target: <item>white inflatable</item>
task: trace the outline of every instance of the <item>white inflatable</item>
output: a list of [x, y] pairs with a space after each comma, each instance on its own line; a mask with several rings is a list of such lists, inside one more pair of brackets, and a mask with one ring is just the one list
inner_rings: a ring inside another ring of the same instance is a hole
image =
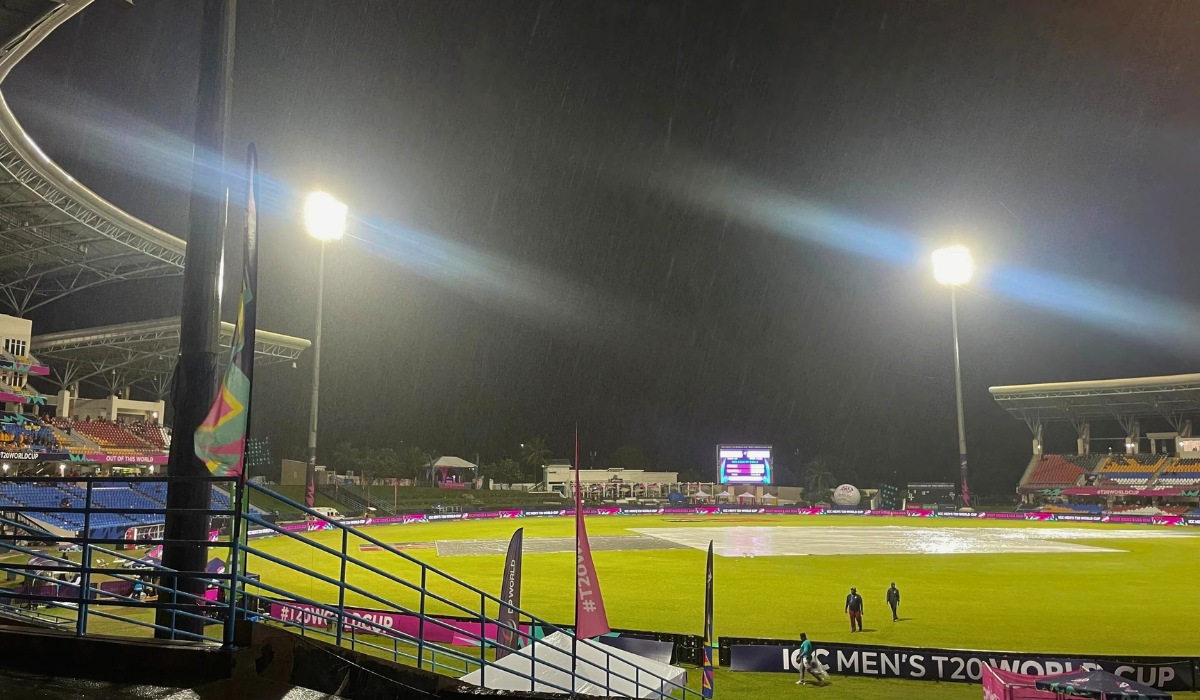
[[850, 484], [843, 484], [836, 488], [833, 493], [832, 500], [836, 505], [845, 506], [856, 506], [860, 504], [861, 499], [861, 495], [858, 489], [854, 486]]

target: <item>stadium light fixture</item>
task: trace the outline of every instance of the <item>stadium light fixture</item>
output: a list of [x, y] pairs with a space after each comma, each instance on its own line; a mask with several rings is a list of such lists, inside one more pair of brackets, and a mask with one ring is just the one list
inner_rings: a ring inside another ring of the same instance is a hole
[[59, 467], [60, 472], [60, 476], [65, 476], [65, 471], [66, 465], [64, 464], [60, 464]]
[[6, 476], [10, 466], [8, 463], [4, 463], [3, 466], [3, 472], [4, 472]]
[[966, 284], [971, 280], [973, 273], [973, 262], [969, 250], [960, 244], [939, 249], [933, 252], [932, 259], [935, 279], [941, 284], [951, 286], [960, 286]]
[[322, 242], [340, 240], [345, 234], [348, 209], [347, 205], [341, 202], [328, 193], [321, 191], [314, 191], [307, 196], [304, 207], [304, 221], [307, 232], [313, 237]]

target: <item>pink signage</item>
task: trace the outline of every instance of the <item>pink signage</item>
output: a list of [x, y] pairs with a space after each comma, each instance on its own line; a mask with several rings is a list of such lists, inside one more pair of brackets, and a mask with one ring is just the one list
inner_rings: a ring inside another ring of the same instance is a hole
[[1068, 495], [1127, 496], [1173, 496], [1182, 494], [1182, 489], [1174, 488], [1141, 489], [1135, 488], [1106, 487], [1076, 487], [1061, 490], [1063, 494]]
[[84, 461], [98, 463], [121, 464], [166, 464], [168, 458], [166, 454], [154, 455], [111, 455], [100, 453], [93, 453], [84, 455]]
[[[362, 633], [385, 635], [392, 631], [415, 639], [422, 633], [420, 619], [417, 615], [356, 609], [346, 609], [345, 630], [353, 629]], [[431, 622], [428, 617], [424, 625], [423, 635], [424, 641], [462, 646], [478, 646], [478, 640], [469, 635], [481, 636], [490, 641], [496, 640], [497, 628], [496, 623], [485, 623], [480, 635], [480, 623], [455, 620], [446, 618], [433, 618], [439, 622]], [[280, 621], [312, 628], [326, 629], [337, 620], [337, 614], [312, 605], [293, 603], [282, 604], [272, 602], [270, 608], [269, 617]], [[524, 633], [529, 633], [530, 625], [522, 625], [518, 628]]]

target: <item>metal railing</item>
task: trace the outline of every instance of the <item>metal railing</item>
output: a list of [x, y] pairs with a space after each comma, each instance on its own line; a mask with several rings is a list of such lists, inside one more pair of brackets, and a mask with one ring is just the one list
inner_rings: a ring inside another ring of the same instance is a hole
[[[489, 674], [503, 674], [512, 689], [549, 692], [607, 694], [638, 697], [700, 697], [681, 680], [667, 678], [629, 663], [621, 653], [519, 609], [511, 608], [514, 623], [499, 619], [504, 601], [394, 546], [256, 484], [230, 485], [231, 507], [190, 511], [229, 519], [216, 538], [199, 542], [160, 539], [132, 541], [92, 527], [95, 514], [165, 514], [165, 508], [102, 508], [94, 503], [97, 489], [109, 484], [176, 482], [183, 478], [78, 477], [4, 479], [0, 483], [28, 482], [82, 488], [82, 507], [64, 491], [64, 504], [58, 507], [27, 505], [8, 499], [0, 488], [0, 543], [0, 570], [26, 579], [23, 585], [0, 589], [0, 604], [19, 610], [42, 604], [61, 608], [60, 624], [74, 624], [75, 633], [138, 634], [162, 633], [170, 637], [231, 646], [235, 621], [253, 618], [335, 644], [450, 676], [474, 675], [466, 680], [487, 688]], [[225, 549], [224, 572], [178, 572], [146, 557], [121, 553], [116, 547], [129, 546], [188, 545]], [[283, 525], [241, 506], [253, 493], [259, 507], [274, 500], [281, 510], [301, 513], [306, 520]], [[56, 512], [81, 514], [83, 526], [74, 532], [52, 532]], [[203, 596], [180, 590], [178, 579], [204, 579], [208, 588]], [[186, 631], [174, 623], [181, 619], [204, 620], [202, 633]], [[171, 611], [169, 624], [161, 626], [153, 614], [162, 609]], [[264, 548], [257, 538], [266, 535], [281, 537]], [[521, 657], [498, 665], [497, 654]], [[234, 478], [211, 478], [213, 483], [234, 482]], [[558, 646], [538, 641], [549, 636]]]
[[[499, 620], [502, 599], [434, 567], [403, 550], [253, 483], [248, 488], [306, 515], [310, 524], [300, 532], [253, 514], [243, 515], [249, 527], [269, 531], [296, 544], [286, 558], [248, 543], [242, 546], [247, 567], [261, 574], [268, 570], [302, 575], [302, 579], [325, 584], [326, 596], [291, 591], [281, 583], [295, 577], [264, 575], [254, 579], [237, 576], [248, 616], [250, 602], [257, 598], [261, 606], [274, 606], [274, 617], [289, 617], [288, 626], [342, 645], [368, 649], [373, 653], [451, 675], [478, 672], [476, 682], [486, 688], [488, 672], [508, 675], [528, 684], [527, 690], [574, 693], [587, 681], [591, 693], [602, 687], [607, 695], [619, 689], [622, 695], [666, 697], [679, 693], [686, 697], [700, 697], [681, 680], [677, 682], [633, 665], [611, 648], [588, 639], [576, 639], [573, 633], [526, 611], [514, 608], [515, 625]], [[368, 602], [378, 610], [390, 611], [417, 628], [402, 629], [370, 615], [358, 614], [347, 603], [348, 593]], [[527, 657], [527, 671], [507, 665], [497, 666], [494, 651]], [[560, 632], [570, 642], [570, 653], [537, 643], [537, 639]], [[326, 556], [325, 573], [299, 563], [307, 554]], [[351, 542], [372, 553], [371, 561], [352, 552]], [[539, 670], [560, 673], [559, 681], [538, 674]], [[449, 644], [432, 641], [447, 636], [460, 643]], [[460, 650], [464, 643], [474, 647], [475, 653]], [[400, 595], [383, 595], [381, 588], [391, 589]], [[511, 635], [511, 642], [499, 639], [502, 631]], [[396, 572], [397, 567], [412, 572], [407, 577]], [[594, 660], [577, 653], [581, 646]], [[384, 585], [369, 586], [367, 578]], [[313, 533], [328, 532], [332, 537]]]
[[[195, 480], [236, 485], [236, 478], [204, 477], [143, 478], [86, 476], [82, 477], [13, 477], [0, 480], [7, 487], [0, 492], [0, 568], [11, 581], [23, 576], [24, 582], [12, 588], [0, 588], [0, 602], [7, 610], [44, 618], [38, 606], [60, 608], [57, 625], [73, 624], [77, 636], [93, 631], [131, 635], [161, 632], [167, 637], [225, 644], [232, 641], [232, 617], [222, 598], [233, 602], [228, 594], [234, 578], [230, 568], [239, 553], [235, 542], [228, 540], [169, 540], [161, 538], [136, 540], [116, 535], [123, 530], [156, 530], [152, 524], [126, 516], [165, 516], [166, 506], [135, 508], [96, 505], [101, 489]], [[119, 547], [156, 548], [161, 545], [203, 546], [227, 550], [224, 572], [179, 572], [149, 558], [132, 556], [119, 551]], [[61, 499], [58, 506], [32, 505], [20, 497], [31, 494], [11, 487], [24, 483], [55, 490], [52, 497]], [[237, 520], [238, 504], [235, 500], [228, 508], [193, 509], [188, 512]], [[205, 580], [209, 593], [203, 596], [180, 589], [179, 580]], [[180, 629], [175, 623], [182, 617], [205, 621], [200, 633]], [[160, 625], [155, 616], [159, 609], [170, 610], [170, 624]], [[95, 518], [99, 515], [115, 515], [129, 522]], [[97, 628], [93, 617], [107, 622]]]

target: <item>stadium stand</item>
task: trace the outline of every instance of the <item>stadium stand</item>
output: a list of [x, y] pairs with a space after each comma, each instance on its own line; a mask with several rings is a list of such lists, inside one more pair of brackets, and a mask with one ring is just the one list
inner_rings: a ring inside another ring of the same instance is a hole
[[63, 450], [57, 435], [35, 416], [16, 413], [2, 412], [0, 416], [0, 448], [13, 451], [56, 452]]
[[[7, 505], [54, 508], [66, 507], [83, 509], [86, 502], [86, 490], [78, 485], [70, 484], [45, 485], [26, 482], [0, 482], [0, 512]], [[105, 482], [95, 484], [92, 493], [93, 508], [143, 510], [165, 508], [167, 482]], [[164, 514], [132, 513], [92, 513], [90, 520], [91, 529], [123, 528], [164, 523]], [[33, 511], [22, 513], [29, 519], [68, 531], [79, 532], [84, 526], [83, 512], [59, 513]], [[212, 504], [213, 509], [230, 509], [231, 502], [228, 494], [214, 486]]]
[[1044, 488], [1074, 486], [1089, 470], [1061, 455], [1045, 455], [1040, 459], [1030, 475], [1026, 485], [1032, 487]]
[[97, 445], [109, 454], [115, 455], [132, 456], [148, 454], [160, 454], [162, 449], [142, 439], [128, 430], [123, 425], [103, 420], [73, 420], [62, 418], [55, 418], [50, 421], [57, 428], [81, 435]]
[[[0, 509], [6, 501], [10, 505], [53, 508], [66, 507], [83, 509], [85, 501], [79, 493], [56, 486], [45, 486], [23, 482], [0, 484]], [[43, 512], [26, 512], [25, 515], [31, 519], [49, 524], [57, 528], [75, 532], [82, 530], [84, 525], [84, 513], [70, 512], [57, 513]], [[125, 515], [104, 513], [92, 513], [90, 521], [91, 527], [95, 529], [115, 527], [131, 527], [140, 523]]]
[[1104, 513], [1103, 507], [1097, 504], [1072, 504], [1060, 503], [1045, 506], [1040, 509], [1043, 512], [1070, 514], [1084, 514], [1099, 515]]
[[1167, 486], [1179, 486], [1200, 485], [1200, 458], [1179, 458], [1173, 460], [1162, 469], [1156, 482], [1157, 484]]
[[165, 450], [169, 444], [170, 438], [170, 430], [164, 426], [150, 422], [137, 422], [123, 425], [129, 432], [152, 446], [161, 450]]
[[1149, 455], [1137, 454], [1115, 456], [1108, 460], [1097, 472], [1103, 483], [1130, 486], [1138, 486], [1145, 485], [1158, 471], [1166, 457], [1161, 455]]

